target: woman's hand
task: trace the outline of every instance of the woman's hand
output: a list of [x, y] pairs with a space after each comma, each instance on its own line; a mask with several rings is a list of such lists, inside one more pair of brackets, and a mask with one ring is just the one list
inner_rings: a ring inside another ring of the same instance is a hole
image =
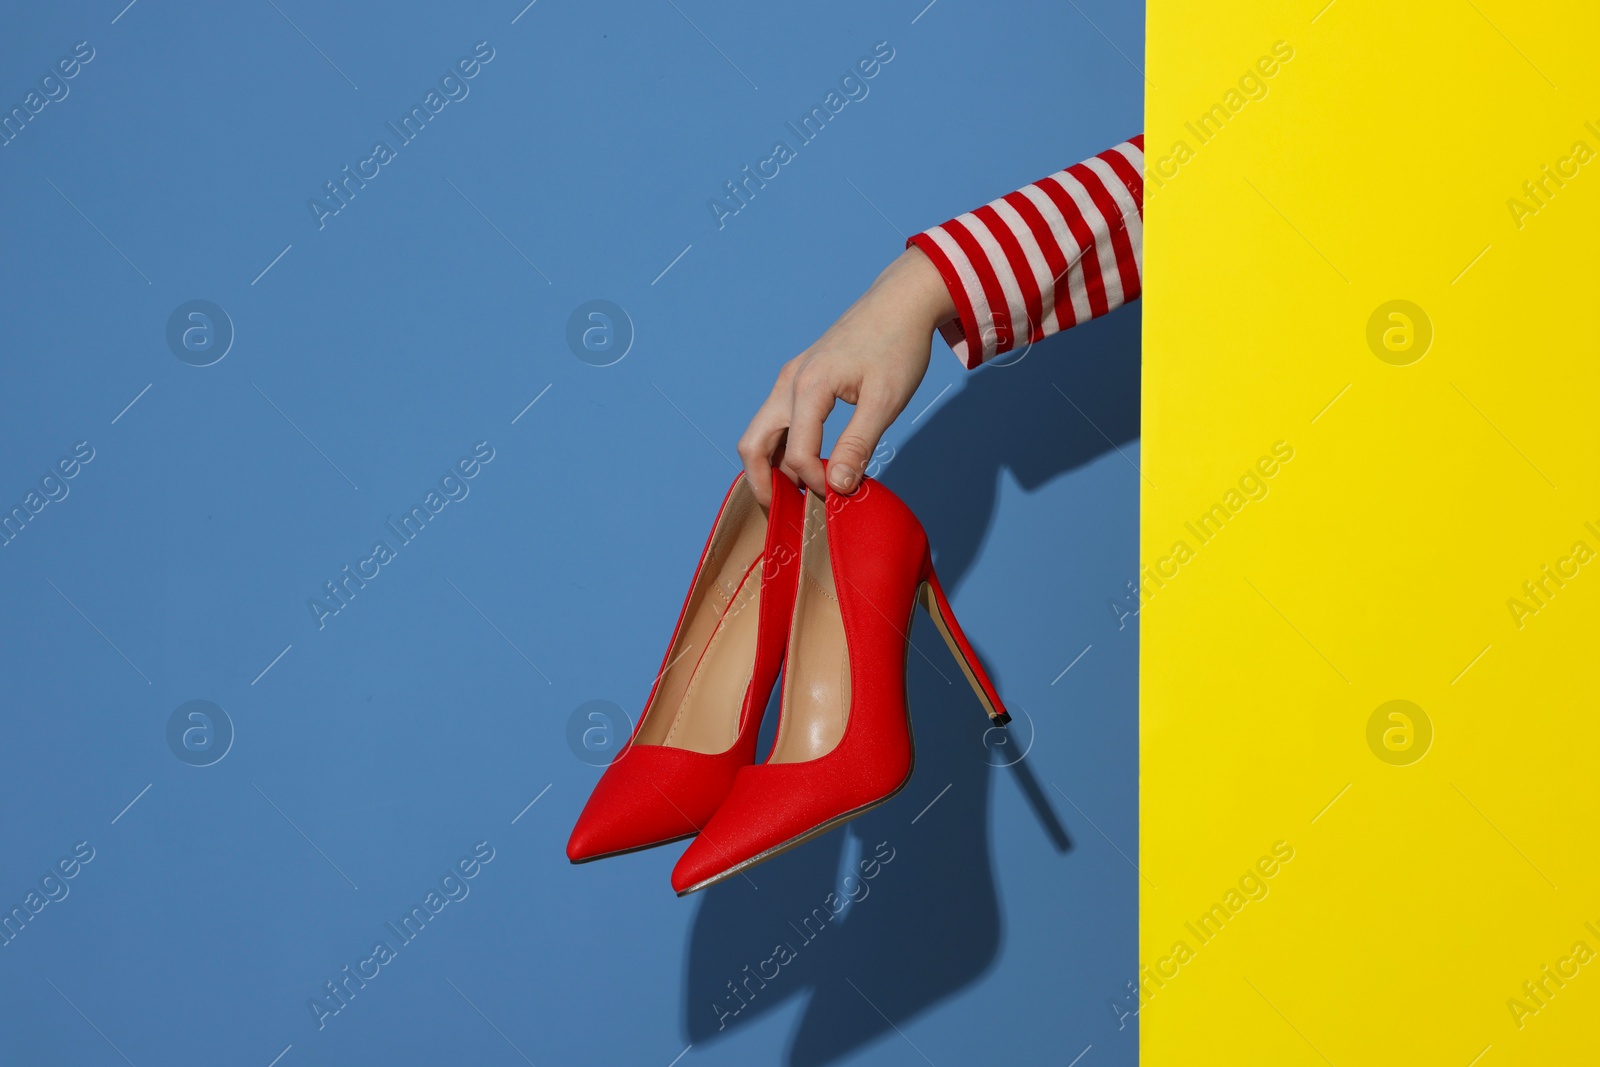
[[[884, 431], [904, 409], [927, 371], [933, 329], [956, 315], [954, 304], [936, 267], [913, 246], [891, 263], [860, 298], [810, 347], [784, 365], [770, 394], [737, 445], [748, 479], [763, 505], [770, 503], [770, 471], [775, 463], [794, 481], [821, 495], [829, 484], [837, 493], [854, 493]], [[838, 399], [855, 406], [854, 414], [835, 444], [825, 475], [820, 455], [824, 422]]]

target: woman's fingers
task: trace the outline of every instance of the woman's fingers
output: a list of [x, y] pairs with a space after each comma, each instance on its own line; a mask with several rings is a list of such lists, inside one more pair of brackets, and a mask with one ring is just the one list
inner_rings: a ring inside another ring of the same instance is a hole
[[845, 429], [834, 444], [827, 468], [827, 481], [837, 493], [852, 494], [860, 484], [882, 435], [899, 414], [899, 409], [875, 397], [862, 397]]
[[793, 401], [782, 469], [813, 492], [824, 496], [826, 492], [824, 469], [820, 456], [824, 423], [835, 402], [837, 391], [833, 384], [820, 374], [803, 369], [794, 378]]
[[793, 378], [803, 357], [796, 357], [786, 363], [780, 371], [772, 390], [741, 437], [737, 446], [747, 478], [763, 508], [771, 505], [771, 470], [781, 462], [785, 449], [785, 440], [791, 419]]
[[[920, 251], [913, 249], [899, 257], [819, 340], [785, 364], [771, 393], [739, 443], [739, 450], [749, 480], [765, 504], [770, 498], [770, 463], [812, 492], [825, 496], [831, 483], [835, 492], [850, 494], [860, 486], [882, 435], [911, 399], [927, 370], [931, 335], [936, 324], [954, 313], [940, 273]], [[821, 458], [825, 420], [838, 400], [857, 406], [827, 465]]]
[[763, 507], [770, 506], [772, 467], [782, 453], [784, 435], [787, 428], [787, 417], [775, 410], [770, 401], [759, 410], [737, 445], [742, 462], [745, 474], [758, 500]]

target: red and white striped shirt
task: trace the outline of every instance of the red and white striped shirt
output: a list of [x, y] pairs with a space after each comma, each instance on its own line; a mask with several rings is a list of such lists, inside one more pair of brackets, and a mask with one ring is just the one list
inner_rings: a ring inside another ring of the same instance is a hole
[[1051, 175], [991, 203], [911, 237], [906, 245], [915, 245], [936, 264], [957, 306], [958, 318], [939, 327], [948, 344], [969, 369], [1007, 351], [1104, 314], [1140, 296], [1142, 271], [1143, 141], [1142, 133], [1088, 160]]

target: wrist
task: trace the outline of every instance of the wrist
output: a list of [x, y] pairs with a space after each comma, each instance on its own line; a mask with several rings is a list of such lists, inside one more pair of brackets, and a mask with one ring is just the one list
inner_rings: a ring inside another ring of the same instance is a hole
[[878, 283], [895, 292], [895, 298], [919, 324], [931, 332], [944, 323], [955, 319], [958, 313], [955, 303], [938, 269], [922, 251], [913, 245], [904, 250], [881, 274]]

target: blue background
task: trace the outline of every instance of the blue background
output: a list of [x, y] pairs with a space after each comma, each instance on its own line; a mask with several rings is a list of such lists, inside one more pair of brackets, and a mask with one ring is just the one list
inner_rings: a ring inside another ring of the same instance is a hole
[[[427, 4], [114, 2], [8, 6], [0, 39], [0, 106], [11, 109], [81, 39], [96, 55], [0, 155], [0, 509], [20, 506], [52, 464], [87, 439], [96, 455], [0, 554], [4, 775], [0, 777], [0, 904], [9, 911], [80, 840], [96, 855], [0, 954], [0, 1062], [11, 1064], [641, 1063], [1052, 1063], [1135, 1064], [1137, 1045], [1107, 1005], [1136, 973], [1136, 631], [1107, 609], [1137, 572], [1138, 306], [1040, 344], [1016, 365], [967, 374], [937, 340], [929, 378], [886, 440], [881, 475], [923, 518], [956, 608], [1017, 716], [1011, 748], [999, 747], [930, 624], [918, 620], [910, 677], [919, 760], [912, 784], [869, 817], [708, 892], [678, 900], [667, 878], [681, 845], [573, 868], [562, 845], [599, 771], [568, 744], [568, 720], [585, 701], [609, 700], [634, 713], [648, 689], [732, 466], [734, 442], [783, 361], [817, 337], [915, 232], [1134, 134], [1142, 106], [1142, 19], [1134, 3], [815, 3], [774, 8], [713, 0]], [[896, 53], [868, 87], [721, 231], [705, 205], [882, 40]], [[496, 851], [469, 888], [320, 1030], [308, 1004], [483, 839]], [[484, 39], [496, 57], [320, 231], [307, 203]], [[496, 458], [321, 630], [307, 605], [483, 439]], [[896, 855], [853, 905], [720, 1032], [714, 1004], [883, 840]], [[224, 307], [237, 333], [225, 359], [195, 368], [168, 349], [167, 317], [196, 297]], [[596, 368], [568, 349], [567, 317], [593, 298], [625, 308], [637, 336], [624, 360]], [[188, 766], [167, 745], [168, 716], [194, 698], [222, 706], [237, 734], [220, 763]]]

